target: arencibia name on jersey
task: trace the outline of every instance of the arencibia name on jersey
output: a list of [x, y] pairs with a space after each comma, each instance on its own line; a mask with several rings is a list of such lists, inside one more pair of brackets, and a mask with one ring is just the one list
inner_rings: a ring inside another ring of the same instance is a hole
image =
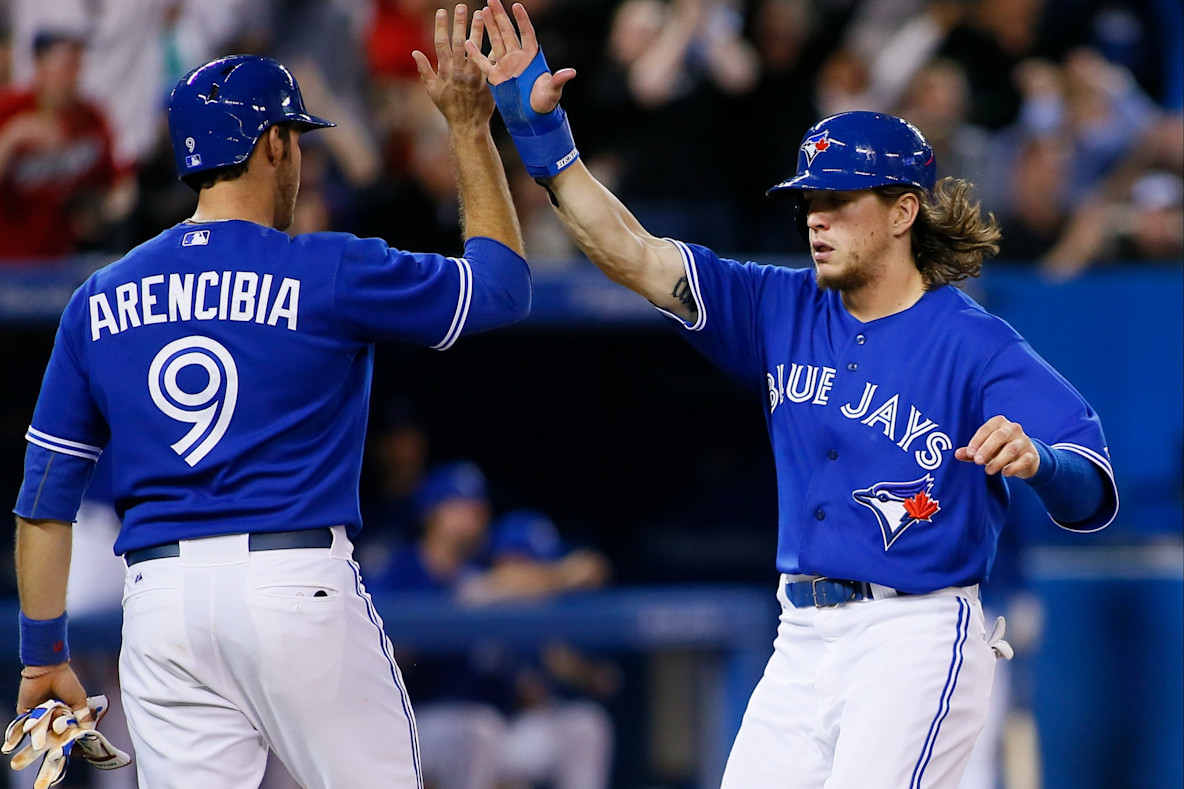
[[[924, 448], [913, 451], [916, 462], [924, 469], [933, 470], [941, 466], [944, 458], [942, 453], [953, 448], [953, 442], [947, 434], [936, 430], [938, 423], [924, 417], [919, 409], [910, 403], [907, 424], [898, 438], [897, 417], [900, 394], [893, 394], [872, 408], [878, 384], [866, 382], [859, 403], [846, 403], [839, 408], [843, 416], [873, 428], [880, 426], [884, 436], [893, 441], [902, 451], [909, 452], [916, 439], [926, 435]], [[829, 406], [829, 395], [837, 370], [831, 367], [791, 363], [787, 379], [784, 364], [778, 364], [776, 374], [767, 373], [770, 413], [787, 400], [794, 403], [810, 403], [823, 406]]]
[[300, 279], [285, 277], [276, 285], [272, 274], [261, 275], [250, 271], [208, 271], [197, 274], [155, 274], [114, 288], [114, 306], [106, 291], [89, 296], [91, 339], [96, 342], [105, 330], [111, 335], [144, 325], [193, 320], [201, 321], [212, 320], [250, 322], [272, 326], [282, 325], [293, 332], [297, 329], [300, 287]]

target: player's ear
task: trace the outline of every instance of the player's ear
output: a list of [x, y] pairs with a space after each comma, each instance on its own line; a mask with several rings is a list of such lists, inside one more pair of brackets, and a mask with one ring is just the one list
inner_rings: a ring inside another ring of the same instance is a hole
[[265, 132], [261, 140], [263, 148], [269, 162], [273, 167], [279, 165], [283, 158], [286, 150], [287, 142], [278, 125], [271, 125]]
[[894, 232], [899, 235], [909, 232], [916, 221], [920, 211], [920, 199], [916, 192], [908, 191], [898, 196], [892, 208], [892, 219]]

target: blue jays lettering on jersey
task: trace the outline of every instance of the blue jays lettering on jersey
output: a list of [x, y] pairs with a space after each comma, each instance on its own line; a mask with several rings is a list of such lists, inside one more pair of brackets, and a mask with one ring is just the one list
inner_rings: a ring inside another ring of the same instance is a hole
[[849, 314], [837, 292], [819, 290], [811, 269], [793, 269], [722, 260], [706, 248], [678, 243], [700, 314], [685, 334], [692, 344], [720, 367], [762, 395], [777, 470], [779, 506], [778, 570], [873, 582], [911, 593], [975, 584], [987, 576], [1009, 502], [1008, 483], [1001, 475], [987, 476], [981, 467], [953, 458], [990, 416], [1005, 414], [1048, 445], [1078, 453], [1096, 464], [1110, 480], [1114, 504], [1087, 522], [1059, 525], [1083, 532], [1104, 528], [1116, 514], [1117, 494], [1100, 421], [1087, 402], [1008, 325], [950, 285], [928, 292], [908, 310], [863, 324]]
[[357, 482], [361, 463], [375, 340], [405, 340], [445, 350], [464, 333], [502, 325], [523, 317], [529, 308], [529, 274], [521, 257], [491, 239], [469, 239], [463, 259], [398, 251], [379, 241], [330, 232], [290, 236], [253, 223], [238, 221], [177, 225], [91, 276], [75, 293], [64, 313], [28, 437], [31, 444], [73, 457], [96, 458], [102, 450], [111, 463], [113, 498], [124, 526], [115, 544], [116, 553], [176, 540], [220, 534], [287, 530], [345, 524], [352, 535], [360, 528]]

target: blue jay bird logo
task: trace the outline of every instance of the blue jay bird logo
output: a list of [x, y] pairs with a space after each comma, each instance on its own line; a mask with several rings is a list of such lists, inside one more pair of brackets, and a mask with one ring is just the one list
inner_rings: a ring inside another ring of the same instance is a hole
[[806, 157], [807, 165], [811, 164], [816, 156], [830, 147], [829, 130], [825, 130], [817, 134], [807, 137], [801, 146], [801, 150]]
[[853, 491], [852, 495], [855, 500], [873, 511], [881, 528], [886, 552], [908, 527], [919, 521], [931, 522], [933, 515], [940, 511], [940, 502], [929, 495], [933, 485], [933, 478], [928, 474], [921, 478], [910, 482], [881, 482], [864, 489]]

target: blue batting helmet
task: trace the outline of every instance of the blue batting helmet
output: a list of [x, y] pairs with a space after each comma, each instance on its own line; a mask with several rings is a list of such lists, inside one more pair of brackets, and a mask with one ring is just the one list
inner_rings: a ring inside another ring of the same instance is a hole
[[298, 85], [286, 67], [271, 59], [253, 55], [233, 55], [212, 61], [192, 71], [179, 82], [171, 94], [168, 110], [169, 127], [179, 178], [215, 168], [239, 164], [247, 160], [257, 140], [269, 126], [284, 122], [295, 122], [305, 130], [335, 126], [332, 122], [307, 114]]
[[818, 122], [805, 133], [799, 150], [797, 174], [767, 190], [768, 195], [787, 190], [795, 199], [795, 224], [803, 239], [810, 240], [801, 198], [802, 190], [852, 191], [890, 185], [912, 185], [931, 193], [936, 181], [936, 167], [933, 149], [918, 129], [900, 117], [865, 111], [852, 111], [831, 116]]
[[916, 127], [899, 117], [866, 111], [840, 113], [819, 121], [806, 132], [799, 150], [797, 175], [768, 189], [769, 194], [783, 190], [814, 190], [851, 191], [881, 186], [907, 184], [931, 192], [936, 182], [936, 169], [933, 149]]

